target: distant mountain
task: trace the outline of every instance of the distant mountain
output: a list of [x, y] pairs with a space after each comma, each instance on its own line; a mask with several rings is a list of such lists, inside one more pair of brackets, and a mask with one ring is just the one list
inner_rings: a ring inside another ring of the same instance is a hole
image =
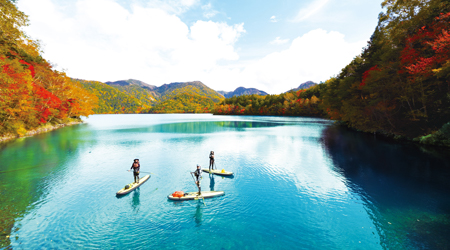
[[155, 92], [156, 86], [148, 84], [138, 80], [131, 79], [127, 80], [123, 80], [111, 82], [106, 82], [104, 83], [140, 100], [144, 104], [150, 106], [156, 101], [158, 94]]
[[318, 84], [311, 81], [306, 81], [308, 82], [305, 82], [299, 85], [299, 87], [292, 89], [286, 92], [297, 91], [301, 89], [307, 89], [314, 86], [318, 85]]
[[265, 92], [254, 88], [249, 88], [239, 87], [233, 91], [229, 92], [223, 91], [216, 91], [219, 93], [223, 95], [224, 97], [229, 98], [235, 96], [250, 95], [255, 94], [264, 96], [269, 94]]
[[178, 82], [162, 85], [154, 90], [160, 94], [159, 102], [157, 103], [151, 108], [145, 111], [151, 113], [200, 113], [209, 112], [214, 106], [214, 104], [219, 102], [224, 99], [220, 94], [205, 85], [199, 81], [195, 81], [193, 82]]
[[104, 83], [112, 86], [125, 86], [136, 85], [147, 89], [152, 90], [156, 88], [156, 86], [148, 84], [144, 82], [137, 80], [133, 79], [129, 79], [127, 80], [123, 80], [111, 82], [109, 81]]
[[189, 82], [176, 82], [168, 84], [164, 84], [159, 87], [145, 83], [141, 81], [132, 79], [102, 83], [101, 82], [72, 79], [75, 81], [79, 81], [85, 89], [94, 94], [99, 98], [99, 107], [93, 111], [97, 113], [200, 113], [209, 112], [214, 106], [214, 104], [219, 102], [225, 98], [199, 81]]
[[[169, 98], [175, 94], [180, 93], [189, 89], [189, 92], [192, 91], [201, 96], [207, 97], [211, 99], [215, 102], [221, 101], [224, 98], [214, 90], [208, 87], [200, 81], [195, 81], [191, 82], [176, 82], [168, 84], [164, 84], [154, 90], [160, 94], [160, 100], [163, 101]], [[192, 86], [192, 88], [184, 88], [188, 86]]]
[[72, 81], [79, 82], [88, 92], [92, 93], [98, 97], [98, 107], [94, 109], [94, 112], [98, 114], [125, 113], [138, 113], [143, 109], [149, 107], [143, 103], [135, 97], [127, 93], [120, 90], [114, 86], [109, 85], [101, 82], [95, 81], [90, 81], [78, 79], [72, 79]]

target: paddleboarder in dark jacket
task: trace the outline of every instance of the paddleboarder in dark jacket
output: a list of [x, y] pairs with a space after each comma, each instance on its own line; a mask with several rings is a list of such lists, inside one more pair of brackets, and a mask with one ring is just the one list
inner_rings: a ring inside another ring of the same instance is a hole
[[134, 182], [137, 183], [139, 183], [139, 177], [140, 167], [139, 160], [135, 159], [135, 162], [133, 164], [130, 169], [133, 169], [134, 178]]
[[196, 184], [198, 187], [198, 191], [199, 189], [198, 195], [201, 195], [201, 175], [202, 171], [200, 166], [198, 165], [197, 164], [197, 169], [193, 172], [191, 173], [193, 173], [195, 177]]
[[210, 160], [209, 169], [211, 172], [211, 169], [214, 169], [214, 160], [215, 162], [214, 155], [214, 151], [211, 151], [209, 156]]
[[[140, 168], [140, 164], [139, 159], [134, 159], [131, 167], [133, 168], [134, 163], [137, 163]], [[131, 169], [131, 168], [130, 167], [130, 169]]]

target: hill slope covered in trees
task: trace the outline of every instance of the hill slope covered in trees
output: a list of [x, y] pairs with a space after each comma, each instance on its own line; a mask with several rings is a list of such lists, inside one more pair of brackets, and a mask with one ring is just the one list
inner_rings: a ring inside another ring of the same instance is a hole
[[382, 5], [387, 9], [385, 13], [380, 14], [378, 24], [367, 46], [362, 53], [343, 69], [338, 76], [327, 81], [327, 88], [323, 95], [323, 107], [331, 118], [345, 122], [349, 126], [356, 129], [369, 132], [379, 132], [412, 138], [432, 133], [438, 130], [446, 123], [450, 121], [450, 2], [441, 0], [433, 0], [427, 1], [421, 0], [403, 1], [385, 0]]
[[127, 92], [121, 91], [121, 87], [114, 87], [102, 82], [73, 79], [74, 82], [78, 82], [80, 84], [88, 91], [98, 97], [98, 106], [93, 110], [97, 114], [139, 113], [143, 108], [148, 108], [148, 106], [144, 103]]
[[104, 83], [119, 90], [139, 100], [143, 104], [149, 106], [153, 105], [151, 104], [156, 101], [155, 96], [160, 96], [153, 91], [157, 86], [150, 85], [138, 80], [130, 79], [128, 80], [124, 80], [112, 82], [106, 82]]
[[325, 85], [320, 85], [318, 86], [314, 86], [307, 90], [299, 90], [296, 92], [289, 92], [276, 95], [268, 95], [262, 96], [254, 94], [250, 95], [234, 96], [230, 98], [227, 98], [215, 106], [212, 112], [217, 115], [270, 115], [293, 116], [323, 116], [324, 114], [321, 108], [319, 107], [320, 101], [318, 97], [320, 97], [320, 88]]
[[214, 104], [219, 102], [224, 99], [220, 94], [198, 81], [192, 82], [178, 82], [169, 84], [165, 84], [155, 89], [160, 95], [158, 102], [151, 108], [143, 111], [150, 113], [208, 113], [214, 106]]
[[99, 100], [98, 106], [94, 111], [97, 113], [203, 113], [210, 112], [214, 105], [224, 99], [220, 94], [198, 81], [190, 82], [177, 82], [163, 85], [159, 87], [153, 86], [137, 80], [130, 79], [125, 81], [108, 82], [104, 83], [95, 81], [75, 80], [81, 84], [91, 93], [97, 96]]
[[28, 131], [45, 125], [66, 123], [71, 119], [92, 114], [97, 101], [96, 96], [89, 93], [79, 84], [70, 80], [64, 73], [53, 70], [51, 65], [41, 55], [38, 43], [28, 38], [20, 29], [28, 23], [27, 15], [18, 10], [14, 3], [8, 0], [0, 0], [1, 11], [0, 16], [0, 136], [11, 135], [23, 135]]

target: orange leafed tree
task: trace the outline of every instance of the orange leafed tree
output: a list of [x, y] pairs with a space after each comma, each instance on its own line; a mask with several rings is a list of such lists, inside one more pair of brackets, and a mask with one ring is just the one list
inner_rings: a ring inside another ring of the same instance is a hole
[[85, 90], [77, 83], [72, 82], [65, 74], [52, 69], [51, 65], [40, 56], [39, 47], [37, 43], [26, 38], [20, 28], [27, 23], [27, 16], [19, 11], [10, 0], [0, 0], [2, 10], [0, 22], [0, 135], [9, 134], [24, 134], [26, 131], [47, 123], [63, 123], [69, 118], [77, 118], [92, 114], [97, 101], [96, 97]]

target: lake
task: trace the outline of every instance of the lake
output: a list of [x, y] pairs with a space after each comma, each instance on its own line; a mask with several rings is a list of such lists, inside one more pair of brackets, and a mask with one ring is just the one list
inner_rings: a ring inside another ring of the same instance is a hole
[[[25, 249], [302, 249], [450, 249], [450, 153], [449, 149], [427, 148], [412, 144], [390, 142], [371, 135], [350, 131], [321, 118], [295, 117], [216, 116], [207, 114], [150, 114], [146, 115], [92, 115], [83, 124], [67, 127], [44, 134], [0, 144], [0, 248]], [[235, 172], [233, 179], [203, 173], [202, 190], [226, 191], [224, 196], [209, 199], [178, 202], [168, 200], [167, 196], [177, 190], [197, 191], [190, 173], [199, 165], [208, 168], [210, 150], [215, 152], [217, 168]], [[116, 197], [115, 193], [133, 180], [132, 173], [128, 172], [134, 158], [140, 158], [141, 171], [151, 172], [151, 178], [136, 190], [122, 197]]]

